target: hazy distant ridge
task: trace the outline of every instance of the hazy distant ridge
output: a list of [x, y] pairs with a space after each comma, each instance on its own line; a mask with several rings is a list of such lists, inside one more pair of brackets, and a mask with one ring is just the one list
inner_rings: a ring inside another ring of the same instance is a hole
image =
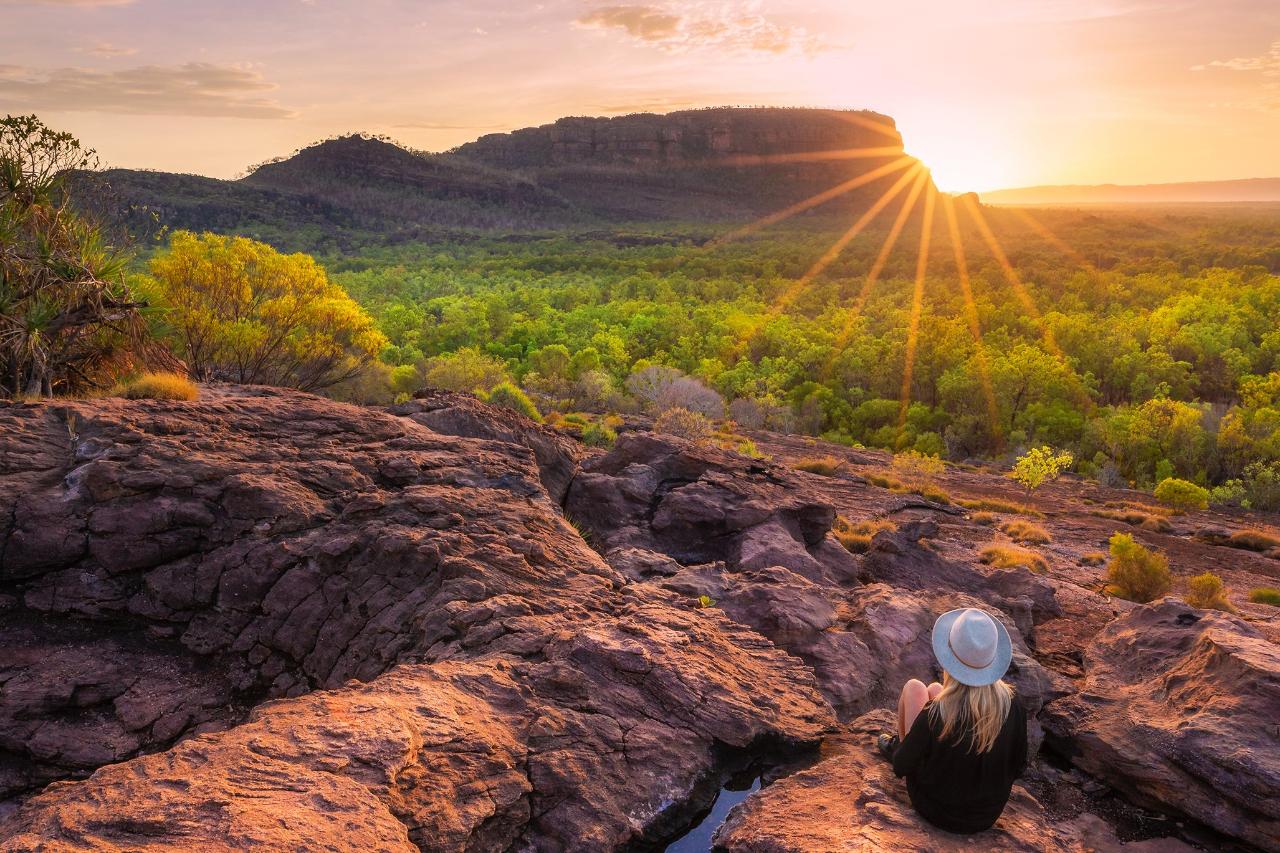
[[1267, 202], [1280, 201], [1280, 178], [1255, 178], [1236, 180], [1187, 182], [1137, 185], [1047, 185], [992, 191], [980, 194], [984, 203], [1020, 205], [1135, 203]]

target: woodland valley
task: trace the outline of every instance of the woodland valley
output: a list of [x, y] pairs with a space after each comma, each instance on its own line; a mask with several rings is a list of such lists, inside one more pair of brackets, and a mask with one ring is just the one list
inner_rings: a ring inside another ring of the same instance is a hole
[[[848, 851], [852, 850], [1280, 851], [1280, 204], [1262, 201], [1026, 207], [940, 192], [889, 117], [868, 111], [723, 107], [602, 119], [568, 118], [425, 154], [367, 134], [328, 139], [232, 179], [97, 167], [85, 145], [29, 116], [5, 120], [0, 147], [0, 850]], [[1010, 680], [1028, 717], [1033, 759], [998, 825], [970, 840], [923, 823], [873, 746], [906, 679], [936, 672], [928, 632], [939, 613], [974, 605], [997, 615], [1014, 639]]]

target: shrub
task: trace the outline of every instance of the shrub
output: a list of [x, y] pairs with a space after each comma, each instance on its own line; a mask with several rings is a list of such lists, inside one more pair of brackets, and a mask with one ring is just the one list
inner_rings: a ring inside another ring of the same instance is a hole
[[1043, 484], [1057, 479], [1073, 462], [1073, 455], [1067, 452], [1058, 452], [1047, 446], [1033, 448], [1016, 461], [1010, 476], [1024, 487], [1028, 495]]
[[1107, 554], [1103, 552], [1095, 552], [1084, 553], [1079, 560], [1080, 564], [1086, 566], [1101, 566], [1105, 564], [1107, 560]]
[[179, 374], [166, 372], [145, 373], [134, 379], [123, 383], [115, 388], [114, 395], [130, 399], [182, 400], [186, 401], [195, 400], [199, 397], [199, 387], [187, 377]]
[[1171, 577], [1167, 559], [1161, 554], [1151, 551], [1135, 541], [1130, 534], [1116, 533], [1109, 540], [1111, 559], [1108, 569], [1108, 581], [1119, 596], [1135, 602], [1146, 603], [1167, 593], [1171, 586]]
[[1161, 481], [1154, 490], [1154, 497], [1159, 501], [1180, 510], [1203, 510], [1208, 508], [1210, 494], [1208, 490], [1189, 481], [1170, 477]]
[[1219, 576], [1211, 572], [1206, 572], [1189, 579], [1185, 601], [1191, 606], [1202, 609], [1213, 609], [1231, 612], [1233, 608], [1226, 599], [1223, 581]]
[[764, 454], [759, 451], [754, 441], [748, 439], [744, 439], [737, 444], [737, 452], [743, 455], [756, 459], [760, 459], [764, 458]]
[[837, 538], [846, 549], [854, 553], [865, 553], [869, 548], [872, 540], [877, 533], [887, 530], [896, 530], [898, 525], [886, 519], [871, 519], [853, 524], [842, 517], [837, 517], [833, 530]]
[[1034, 572], [1041, 573], [1047, 572], [1049, 567], [1048, 562], [1040, 555], [1033, 551], [1027, 549], [997, 544], [986, 546], [980, 553], [980, 561], [998, 569], [1005, 569], [1026, 568]]
[[1229, 479], [1219, 486], [1214, 487], [1210, 492], [1210, 502], [1215, 505], [1232, 506], [1240, 506], [1247, 501], [1247, 493], [1243, 481], [1238, 479]]
[[891, 465], [894, 472], [903, 480], [912, 484], [919, 484], [926, 483], [943, 473], [945, 466], [941, 459], [934, 455], [926, 455], [913, 450], [906, 450], [894, 454]]
[[1280, 607], [1280, 589], [1267, 587], [1259, 587], [1250, 591], [1248, 598], [1250, 602]]
[[1236, 531], [1229, 536], [1226, 544], [1233, 547], [1260, 552], [1264, 552], [1276, 547], [1280, 547], [1280, 538], [1267, 532], [1252, 529]]
[[1280, 459], [1269, 464], [1260, 461], [1249, 464], [1244, 470], [1244, 485], [1249, 508], [1264, 511], [1280, 510]]
[[1006, 522], [1000, 526], [1000, 530], [1017, 542], [1024, 544], [1046, 544], [1052, 541], [1051, 535], [1043, 528], [1025, 520], [1018, 519]]
[[473, 347], [464, 347], [455, 352], [431, 357], [420, 363], [416, 379], [422, 386], [466, 393], [489, 389], [501, 383], [511, 381], [504, 362], [486, 354]]
[[485, 397], [486, 401], [492, 405], [512, 410], [528, 417], [538, 422], [542, 422], [542, 417], [535, 405], [520, 388], [509, 382], [503, 382], [495, 386]]
[[714, 431], [710, 422], [704, 415], [681, 408], [670, 408], [660, 414], [655, 421], [653, 428], [655, 432], [671, 435], [698, 443], [703, 443], [710, 439]]
[[972, 514], [970, 518], [974, 522], [981, 525], [990, 526], [995, 524], [999, 517], [993, 513], [984, 511], [980, 511]]
[[976, 499], [956, 499], [955, 503], [964, 508], [972, 510], [982, 510], [992, 512], [1024, 515], [1037, 518], [1043, 518], [1045, 514], [1023, 504], [990, 498], [978, 498]]
[[795, 469], [824, 476], [834, 476], [842, 471], [846, 466], [846, 462], [830, 455], [819, 457], [806, 457], [798, 460], [792, 465]]
[[609, 447], [613, 445], [617, 437], [616, 432], [601, 422], [588, 423], [582, 430], [581, 439], [585, 445], [595, 447]]

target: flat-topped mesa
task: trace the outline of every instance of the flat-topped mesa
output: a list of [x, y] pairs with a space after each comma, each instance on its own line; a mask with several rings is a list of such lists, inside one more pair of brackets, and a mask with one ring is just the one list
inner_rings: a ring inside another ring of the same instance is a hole
[[617, 117], [567, 117], [550, 124], [503, 133], [489, 134], [456, 149], [455, 153], [480, 162], [508, 168], [537, 168], [573, 164], [653, 164], [733, 162], [735, 157], [782, 155], [862, 149], [884, 149], [887, 155], [902, 156], [903, 140], [890, 117], [868, 111], [780, 108], [719, 108], [673, 112], [665, 115], [641, 113]]

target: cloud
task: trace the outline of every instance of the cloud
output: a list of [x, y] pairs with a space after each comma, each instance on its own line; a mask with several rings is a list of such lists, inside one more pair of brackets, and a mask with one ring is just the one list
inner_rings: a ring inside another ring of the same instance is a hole
[[293, 113], [261, 94], [276, 88], [257, 72], [245, 66], [193, 62], [175, 66], [141, 66], [111, 71], [102, 71], [69, 67], [43, 70], [11, 65], [0, 65], [0, 100], [19, 108], [54, 111], [78, 111], [148, 115], [170, 115], [275, 119], [292, 117]]
[[1193, 66], [1192, 71], [1202, 71], [1215, 68], [1235, 71], [1250, 72], [1260, 72], [1263, 76], [1274, 77], [1280, 77], [1280, 40], [1275, 40], [1266, 52], [1257, 56], [1249, 57], [1240, 57], [1223, 60], [1215, 60], [1201, 65]]
[[670, 52], [681, 52], [702, 48], [714, 48], [729, 52], [759, 52], [779, 54], [795, 51], [815, 53], [826, 48], [821, 40], [804, 29], [768, 19], [758, 11], [758, 3], [734, 3], [709, 6], [691, 3], [676, 5], [616, 5], [597, 7], [577, 18], [573, 23], [580, 28], [619, 31], [635, 42], [654, 46]]
[[106, 58], [114, 58], [124, 56], [133, 55], [139, 52], [137, 48], [118, 47], [108, 42], [103, 41], [89, 47], [79, 47], [74, 49], [78, 52]]

